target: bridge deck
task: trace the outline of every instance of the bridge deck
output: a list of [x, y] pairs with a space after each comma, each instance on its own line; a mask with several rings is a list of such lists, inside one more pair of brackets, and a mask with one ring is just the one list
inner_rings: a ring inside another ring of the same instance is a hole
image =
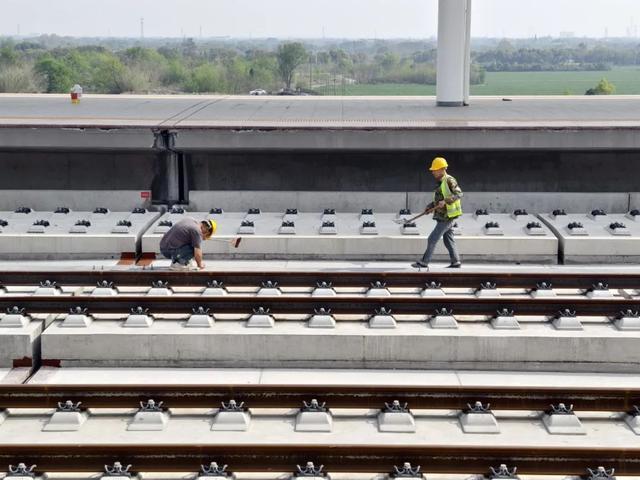
[[467, 108], [437, 108], [433, 97], [355, 97], [197, 96], [86, 95], [79, 105], [72, 105], [66, 95], [0, 95], [0, 126], [73, 126], [181, 128], [283, 127], [292, 128], [425, 128], [600, 127], [640, 127], [640, 97], [626, 96], [598, 97], [511, 97], [509, 102], [499, 97], [475, 97]]
[[67, 95], [0, 95], [0, 148], [81, 149], [150, 149], [155, 145], [152, 130], [180, 131], [174, 146], [179, 150], [286, 149], [348, 150], [497, 149], [640, 149], [640, 97], [626, 96], [596, 97], [513, 97], [507, 100], [497, 97], [475, 97], [467, 108], [437, 108], [433, 97], [378, 97], [174, 96], [86, 95], [78, 106], [71, 103]]

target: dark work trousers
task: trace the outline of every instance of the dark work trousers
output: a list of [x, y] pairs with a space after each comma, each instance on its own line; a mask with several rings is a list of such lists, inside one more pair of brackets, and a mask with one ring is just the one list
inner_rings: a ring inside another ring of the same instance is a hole
[[161, 250], [162, 255], [166, 258], [170, 258], [172, 261], [172, 263], [178, 263], [182, 265], [187, 265], [190, 260], [194, 258], [194, 249], [192, 245], [188, 244], [174, 249], [167, 249]]
[[435, 227], [428, 238], [427, 248], [424, 253], [422, 259], [422, 263], [429, 264], [437, 244], [440, 239], [443, 238], [444, 244], [449, 254], [452, 264], [460, 262], [459, 255], [456, 248], [456, 244], [453, 233], [452, 227], [456, 219], [450, 219], [446, 221], [438, 221]]

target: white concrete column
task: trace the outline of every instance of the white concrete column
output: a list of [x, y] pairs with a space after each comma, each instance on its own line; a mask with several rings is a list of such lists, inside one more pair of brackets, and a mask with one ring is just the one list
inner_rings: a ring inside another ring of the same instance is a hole
[[471, 0], [439, 0], [438, 25], [437, 81], [437, 106], [462, 106], [468, 104], [470, 79], [470, 54]]

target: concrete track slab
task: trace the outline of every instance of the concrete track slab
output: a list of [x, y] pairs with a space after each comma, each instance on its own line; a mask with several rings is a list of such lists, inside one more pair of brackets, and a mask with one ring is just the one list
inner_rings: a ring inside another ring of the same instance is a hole
[[38, 316], [23, 327], [5, 328], [0, 328], [0, 366], [5, 368], [18, 367], [31, 368], [37, 365], [40, 359], [40, 336], [44, 328], [45, 321], [42, 316]]
[[532, 370], [632, 372], [640, 365], [640, 354], [635, 347], [640, 338], [640, 331], [618, 331], [611, 323], [588, 323], [582, 331], [558, 331], [548, 323], [522, 323], [520, 330], [494, 330], [489, 323], [460, 322], [460, 328], [453, 330], [432, 329], [426, 322], [403, 322], [395, 329], [370, 329], [365, 322], [339, 321], [336, 328], [328, 330], [308, 328], [305, 321], [276, 321], [274, 328], [262, 329], [247, 328], [244, 321], [217, 321], [211, 328], [203, 329], [184, 328], [185, 320], [156, 320], [150, 327], [135, 329], [123, 327], [123, 320], [96, 320], [85, 328], [72, 329], [60, 327], [62, 320], [55, 320], [42, 335], [42, 358], [63, 366], [106, 367], [112, 366], [135, 367], [185, 367], [318, 368], [387, 368], [500, 370], [505, 369]]
[[[556, 209], [563, 209], [568, 213], [582, 214], [597, 208], [601, 208], [610, 213], [626, 213], [633, 194], [622, 192], [607, 193], [595, 192], [580, 193], [576, 192], [464, 192], [463, 209], [467, 212], [473, 212], [478, 209], [485, 209], [492, 213], [511, 213], [516, 209], [525, 209], [532, 213], [543, 212], [551, 212]], [[432, 192], [407, 192], [407, 206], [415, 211], [419, 211], [432, 200]]]
[[497, 434], [472, 434], [463, 432], [455, 416], [415, 415], [416, 431], [412, 433], [378, 432], [376, 416], [368, 417], [356, 415], [334, 415], [332, 432], [294, 432], [295, 415], [253, 415], [247, 431], [219, 432], [211, 431], [212, 415], [173, 414], [165, 430], [152, 432], [126, 430], [127, 424], [131, 419], [130, 415], [91, 415], [78, 431], [49, 433], [40, 431], [47, 415], [27, 415], [12, 411], [0, 427], [0, 445], [42, 445], [131, 443], [152, 445], [157, 444], [238, 445], [248, 444], [259, 445], [291, 444], [318, 445], [376, 445], [467, 446], [483, 444], [488, 441], [495, 447], [516, 445], [529, 447], [626, 448], [639, 445], [640, 440], [626, 425], [623, 420], [606, 418], [584, 419], [585, 435], [548, 435], [538, 415], [522, 418], [502, 418], [497, 414], [501, 432]]
[[238, 384], [283, 385], [344, 385], [413, 386], [435, 385], [444, 386], [512, 386], [590, 388], [640, 388], [640, 374], [566, 372], [442, 370], [396, 370], [362, 369], [262, 369], [252, 368], [238, 369], [190, 368], [132, 368], [128, 367], [112, 368], [54, 368], [42, 367], [28, 380], [29, 384], [54, 384], [63, 385], [86, 384], [132, 384], [136, 385], [155, 384], [160, 381], [164, 384], [213, 385]]
[[[624, 262], [637, 263], [640, 259], [640, 216], [634, 217], [622, 214], [612, 214], [593, 216], [586, 214], [571, 214], [555, 216], [551, 214], [542, 214], [537, 216], [552, 230], [559, 240], [560, 256], [565, 263]], [[618, 224], [625, 225], [624, 232], [617, 232], [609, 227]], [[573, 234], [581, 229], [582, 234]], [[582, 225], [582, 229], [569, 227], [577, 227]], [[616, 233], [627, 233], [622, 235]]]
[[[190, 190], [188, 211], [206, 211], [215, 206], [229, 212], [244, 211], [257, 205], [265, 211], [273, 212], [284, 211], [288, 208], [297, 207], [300, 212], [312, 212], [330, 206], [340, 212], [358, 212], [365, 208], [371, 208], [380, 213], [397, 213], [400, 209], [407, 208], [419, 213], [432, 199], [432, 192], [407, 192], [403, 191], [389, 192], [331, 191], [280, 191], [258, 190], [247, 191], [229, 190]], [[561, 207], [568, 213], [583, 213], [596, 208], [602, 208], [611, 213], [627, 213], [630, 204], [635, 208], [640, 208], [640, 201], [634, 206], [634, 194], [624, 192], [606, 193], [586, 192], [582, 193], [572, 192], [484, 192], [464, 191], [463, 210], [468, 213], [474, 212], [478, 209], [486, 209], [492, 213], [511, 213], [516, 209], [526, 209], [531, 212], [550, 212]], [[0, 203], [3, 194], [0, 190]]]
[[5, 384], [19, 384], [26, 383], [32, 372], [32, 369], [29, 367], [16, 367], [18, 368], [5, 369], [7, 368], [0, 369], [0, 383]]
[[[51, 211], [34, 211], [27, 213], [17, 213], [13, 211], [1, 211], [0, 217], [6, 224], [0, 231], [0, 257], [7, 259], [106, 258], [118, 258], [124, 253], [136, 254], [141, 237], [148, 227], [159, 217], [159, 213], [145, 211], [141, 213], [107, 211], [103, 213], [70, 211], [66, 213], [55, 213]], [[37, 224], [47, 222], [42, 227]]]
[[[319, 234], [323, 221], [322, 213], [299, 212], [295, 220], [296, 235], [283, 235], [278, 233], [285, 213], [266, 212], [251, 218], [255, 226], [255, 235], [239, 234], [244, 238], [238, 250], [222, 242], [205, 242], [203, 249], [206, 256], [222, 255], [237, 258], [269, 258], [384, 259], [418, 259], [426, 247], [426, 238], [435, 225], [435, 220], [426, 216], [415, 221], [419, 235], [403, 235], [401, 226], [393, 222], [398, 213], [374, 213], [373, 219], [378, 233], [374, 235], [362, 235], [363, 221], [359, 213], [337, 213], [334, 222], [337, 232], [336, 236]], [[505, 214], [494, 214], [478, 217], [466, 213], [457, 221], [456, 238], [463, 260], [494, 261], [498, 260], [546, 263], [554, 263], [557, 259], [557, 241], [548, 228], [541, 224], [541, 235], [531, 235], [527, 225], [538, 220], [530, 214], [516, 218]], [[238, 236], [241, 222], [247, 218], [246, 212], [226, 212], [222, 214], [209, 214], [205, 212], [189, 212], [182, 215], [166, 214], [155, 222], [142, 238], [142, 251], [159, 254], [159, 243], [162, 236], [157, 229], [160, 222], [168, 221], [174, 222], [187, 215], [199, 220], [213, 218], [218, 222], [217, 238], [228, 239]], [[502, 232], [500, 236], [489, 235], [485, 227], [488, 222], [499, 222]], [[448, 257], [443, 245], [439, 244], [436, 250], [436, 258]]]
[[[365, 261], [349, 260], [247, 260], [237, 259], [227, 260], [214, 257], [207, 260], [205, 271], [290, 271], [320, 271], [329, 273], [338, 271], [391, 272], [413, 271], [408, 261], [391, 261], [377, 260]], [[171, 260], [157, 259], [144, 266], [127, 264], [123, 265], [112, 259], [67, 260], [0, 260], [0, 270], [21, 271], [60, 271], [125, 270], [132, 271], [155, 270], [167, 270]], [[491, 262], [479, 263], [464, 263], [462, 271], [475, 272], [529, 272], [536, 273], [553, 272], [578, 273], [593, 272], [605, 275], [609, 273], [640, 273], [640, 265], [625, 263], [563, 265], [500, 263]], [[443, 272], [448, 263], [434, 262], [432, 269]]]
[[[386, 272], [414, 271], [410, 266], [410, 261], [382, 261], [280, 260], [226, 260], [213, 257], [207, 260], [205, 271], [253, 271], [257, 269], [263, 271], [318, 271], [330, 273], [339, 271]], [[170, 259], [156, 259], [147, 266], [128, 265], [120, 265], [117, 260], [110, 259], [88, 260], [22, 260], [18, 261], [0, 260], [0, 270], [15, 271], [60, 271], [125, 270], [132, 271], [155, 270], [167, 270], [170, 264]], [[628, 263], [592, 264], [559, 265], [519, 264], [509, 262], [499, 263], [470, 263], [464, 263], [462, 271], [475, 272], [530, 272], [534, 273], [557, 272], [593, 272], [605, 275], [609, 273], [636, 273], [640, 271], [640, 266]], [[444, 271], [448, 263], [434, 262], [432, 268], [436, 271]]]

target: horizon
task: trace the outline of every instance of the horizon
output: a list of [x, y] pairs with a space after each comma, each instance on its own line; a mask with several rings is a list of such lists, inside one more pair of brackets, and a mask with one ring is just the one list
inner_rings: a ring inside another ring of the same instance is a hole
[[[97, 36], [75, 35], [62, 35], [54, 33], [35, 33], [21, 35], [9, 34], [0, 34], [0, 39], [26, 40], [47, 37], [67, 38], [79, 40], [85, 39], [89, 40], [98, 39], [131, 40], [143, 42], [149, 40], [173, 40], [177, 41], [190, 39], [196, 42], [210, 40], [255, 41], [267, 40], [290, 41], [321, 41], [326, 42], [338, 40], [342, 41], [437, 41], [437, 36], [423, 37], [387, 37], [383, 38], [375, 37], [315, 37], [293, 36], [272, 36], [256, 37], [221, 35], [196, 37], [192, 36], [146, 36], [142, 38], [138, 36]], [[482, 40], [513, 40], [518, 41], [551, 39], [558, 40], [599, 40], [603, 41], [610, 40], [622, 40], [637, 41], [640, 45], [640, 37], [630, 36], [610, 36], [606, 37], [590, 36], [579, 36], [539, 35], [532, 37], [521, 37], [481, 36], [473, 35], [471, 39]]]
[[[64, 37], [83, 38], [216, 38], [269, 39], [429, 39], [435, 37], [437, 26], [437, 0], [327, 0], [311, 15], [294, 0], [273, 0], [267, 4], [256, 0], [170, 0], [84, 0], [80, 4], [74, 0], [4, 0], [3, 15], [0, 19], [0, 36], [16, 36], [20, 38], [53, 34]], [[535, 3], [510, 0], [474, 0], [472, 34], [473, 38], [564, 38], [568, 36], [579, 38], [639, 38], [640, 3], [636, 0], [609, 0], [603, 9], [601, 0], [539, 0]]]

